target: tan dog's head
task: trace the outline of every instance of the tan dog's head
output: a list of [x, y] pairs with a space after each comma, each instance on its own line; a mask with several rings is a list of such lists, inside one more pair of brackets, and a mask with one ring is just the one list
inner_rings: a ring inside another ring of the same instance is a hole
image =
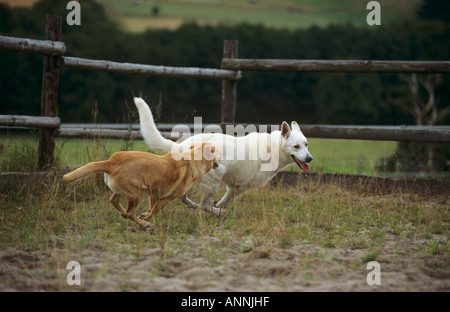
[[213, 144], [209, 143], [199, 143], [191, 145], [190, 150], [191, 148], [191, 159], [201, 160], [209, 164], [208, 168], [208, 172], [211, 168], [214, 169], [218, 168], [218, 164], [217, 161], [221, 159], [222, 159], [222, 157], [221, 153], [217, 150]]

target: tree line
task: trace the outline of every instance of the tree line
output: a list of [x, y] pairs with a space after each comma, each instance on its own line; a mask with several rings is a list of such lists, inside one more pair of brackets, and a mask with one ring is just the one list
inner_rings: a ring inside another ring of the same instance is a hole
[[[438, 20], [427, 20], [419, 17], [386, 26], [368, 27], [356, 27], [350, 24], [294, 30], [281, 30], [246, 24], [231, 26], [200, 26], [190, 22], [175, 30], [149, 30], [143, 33], [126, 33], [108, 17], [103, 7], [93, 0], [82, 1], [81, 26], [70, 26], [63, 22], [62, 40], [66, 43], [68, 56], [156, 65], [190, 67], [220, 68], [224, 39], [239, 39], [239, 58], [410, 60], [448, 60], [450, 48], [450, 25]], [[247, 123], [280, 123], [284, 120], [296, 120], [301, 123], [346, 124], [415, 124], [415, 117], [396, 104], [408, 102], [411, 96], [408, 83], [399, 74], [244, 72], [242, 81], [238, 81], [236, 121]], [[145, 77], [62, 68], [60, 76], [59, 101], [59, 115], [63, 123], [76, 122], [128, 122], [137, 120], [132, 95], [142, 95], [158, 111], [156, 115], [159, 122], [193, 122], [193, 116], [202, 116], [205, 123], [220, 122], [221, 81], [174, 78]], [[0, 114], [39, 115], [42, 71], [42, 57], [0, 50]], [[35, 4], [32, 9], [12, 8], [0, 4], [0, 35], [44, 39], [45, 14], [67, 15], [64, 1], [43, 0]], [[435, 96], [441, 106], [450, 102], [450, 75], [441, 75], [434, 91]], [[438, 122], [442, 124], [450, 121], [448, 116]]]

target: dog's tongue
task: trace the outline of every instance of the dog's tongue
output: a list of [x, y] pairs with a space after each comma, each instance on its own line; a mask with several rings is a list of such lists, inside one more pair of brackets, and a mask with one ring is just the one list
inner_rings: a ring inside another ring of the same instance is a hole
[[302, 170], [306, 173], [308, 173], [310, 169], [309, 165], [303, 162], [300, 161], [298, 162]]
[[291, 155], [292, 158], [297, 165], [306, 173], [308, 173], [310, 170], [310, 168], [308, 164], [304, 162], [301, 161], [293, 155]]

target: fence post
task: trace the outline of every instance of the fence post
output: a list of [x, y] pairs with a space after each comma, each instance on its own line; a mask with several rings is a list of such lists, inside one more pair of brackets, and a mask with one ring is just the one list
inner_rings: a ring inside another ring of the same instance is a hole
[[[236, 98], [236, 91], [237, 81], [229, 80], [223, 80], [222, 89], [222, 95], [221, 118], [221, 122], [222, 124], [235, 122]], [[237, 58], [238, 54], [238, 40], [224, 40], [223, 58]]]
[[[41, 99], [41, 116], [56, 117], [58, 105], [57, 104], [57, 99], [59, 80], [59, 70], [61, 62], [61, 57], [57, 56], [44, 56], [43, 69]], [[40, 128], [39, 135], [38, 162], [38, 168], [43, 169], [53, 165], [55, 161], [54, 156], [55, 148], [56, 128]], [[54, 15], [47, 15], [46, 20], [45, 39], [53, 41], [61, 41], [63, 17]]]

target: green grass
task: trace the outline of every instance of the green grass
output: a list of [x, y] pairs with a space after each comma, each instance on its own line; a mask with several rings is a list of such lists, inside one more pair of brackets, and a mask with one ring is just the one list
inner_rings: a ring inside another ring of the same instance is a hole
[[[338, 173], [372, 175], [382, 175], [378, 168], [384, 158], [390, 157], [396, 151], [397, 142], [351, 140], [317, 139], [309, 139], [309, 150], [315, 160], [311, 163], [311, 172], [322, 173]], [[67, 167], [79, 166], [88, 162], [107, 159], [115, 152], [122, 150], [151, 151], [143, 141], [128, 141], [112, 139], [77, 139], [57, 138], [56, 153], [59, 167], [63, 169]], [[0, 137], [0, 144], [3, 148], [0, 154], [0, 171], [35, 171], [38, 141], [36, 133], [35, 135], [19, 136], [13, 135]], [[288, 171], [300, 171], [293, 165], [285, 169]]]
[[[158, 1], [159, 11], [159, 16], [152, 16], [152, 11], [156, 2], [143, 0], [140, 5], [133, 4], [134, 1], [100, 0], [105, 6], [109, 14], [126, 28], [132, 31], [142, 31], [149, 27], [176, 28], [184, 22], [198, 22], [212, 25], [245, 23], [254, 24], [261, 24], [268, 27], [292, 29], [305, 28], [313, 25], [324, 26], [331, 24], [341, 24], [352, 23], [358, 26], [366, 26], [366, 17], [369, 12], [366, 8], [368, 1], [356, 0], [323, 0], [319, 1], [305, 0], [260, 0], [255, 3], [245, 0], [211, 1], [185, 0], [172, 0]], [[399, 19], [412, 18], [422, 0], [380, 0], [382, 15], [382, 23], [386, 24]]]
[[[118, 151], [130, 150], [139, 151], [150, 151], [143, 141], [129, 141], [123, 140], [98, 138], [94, 139], [88, 138], [83, 139], [73, 138], [57, 138], [56, 145], [55, 157], [57, 161], [57, 165], [60, 169], [64, 169], [68, 167], [78, 166], [88, 162], [107, 159], [114, 153]], [[0, 171], [33, 171], [36, 169], [38, 148], [38, 133], [30, 133], [32, 134], [12, 135], [2, 135], [0, 138]]]
[[144, 141], [128, 141], [113, 139], [98, 139], [94, 140], [90, 139], [72, 139], [62, 138], [57, 140], [57, 148], [61, 148], [61, 160], [64, 164], [73, 165], [79, 165], [90, 161], [103, 160], [107, 159], [114, 153], [118, 151], [124, 151], [128, 150], [149, 152], [150, 150]]
[[[319, 139], [313, 138], [308, 140], [309, 152], [313, 155], [314, 161], [310, 164], [311, 172], [328, 173], [354, 174], [369, 175], [383, 175], [383, 172], [378, 169], [383, 164], [383, 160], [393, 155], [397, 147], [397, 142], [383, 141], [350, 140], [336, 139]], [[288, 169], [298, 171], [297, 166], [292, 166]]]

